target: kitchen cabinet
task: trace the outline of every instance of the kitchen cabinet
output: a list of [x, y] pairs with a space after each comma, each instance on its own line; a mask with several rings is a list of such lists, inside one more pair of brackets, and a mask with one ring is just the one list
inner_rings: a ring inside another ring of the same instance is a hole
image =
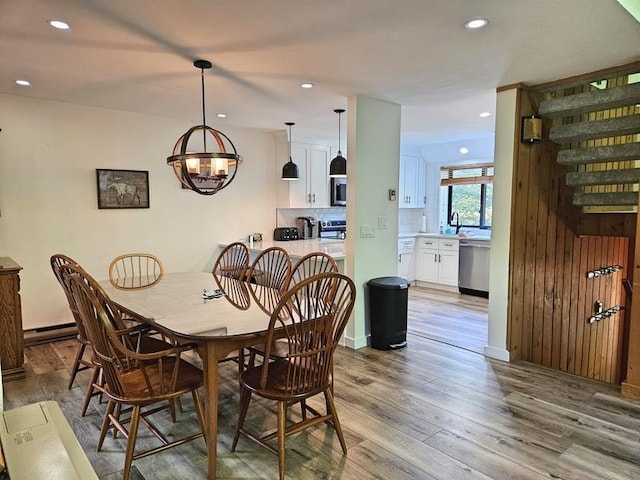
[[419, 238], [417, 280], [434, 284], [457, 288], [458, 284], [459, 252], [459, 239], [437, 238]]
[[400, 160], [399, 183], [399, 208], [422, 208], [426, 206], [426, 162], [421, 157], [401, 156]]
[[330, 206], [329, 176], [330, 146], [315, 145], [293, 142], [291, 144], [291, 159], [297, 164], [299, 172], [299, 180], [285, 181], [281, 180], [280, 175], [282, 167], [288, 159], [289, 151], [289, 145], [285, 142], [279, 142], [276, 149], [278, 166], [277, 175], [277, 207], [282, 208], [322, 208]]
[[411, 282], [415, 280], [415, 259], [414, 261], [415, 238], [403, 238], [398, 240], [398, 269], [397, 276], [404, 278], [408, 281]]
[[4, 380], [20, 379], [25, 377], [22, 317], [21, 313], [20, 280], [19, 273], [22, 268], [11, 259], [7, 257], [0, 257], [0, 363], [2, 370], [2, 376]]

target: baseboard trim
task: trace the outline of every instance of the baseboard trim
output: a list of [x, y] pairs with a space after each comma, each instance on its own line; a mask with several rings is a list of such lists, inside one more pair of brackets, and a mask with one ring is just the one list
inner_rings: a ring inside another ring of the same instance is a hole
[[510, 362], [510, 353], [508, 350], [495, 348], [490, 346], [485, 346], [484, 351], [484, 355], [487, 357], [498, 360], [506, 362]]
[[355, 350], [368, 346], [368, 336], [361, 337], [357, 338], [353, 338], [345, 336], [344, 339], [343, 346]]
[[75, 323], [69, 323], [48, 327], [39, 328], [23, 331], [24, 340], [24, 344], [26, 347], [39, 344], [59, 341], [78, 337], [78, 332]]

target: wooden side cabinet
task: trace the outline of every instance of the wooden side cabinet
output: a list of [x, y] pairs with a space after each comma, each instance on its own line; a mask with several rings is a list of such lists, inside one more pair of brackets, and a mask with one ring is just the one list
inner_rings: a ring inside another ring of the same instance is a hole
[[19, 273], [22, 268], [9, 257], [0, 257], [0, 362], [3, 380], [13, 380], [25, 377], [23, 335], [20, 292], [20, 280]]

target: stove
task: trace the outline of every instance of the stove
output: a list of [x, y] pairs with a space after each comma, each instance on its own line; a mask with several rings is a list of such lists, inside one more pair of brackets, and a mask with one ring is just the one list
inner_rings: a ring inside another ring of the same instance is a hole
[[319, 238], [325, 238], [346, 239], [346, 220], [319, 220]]

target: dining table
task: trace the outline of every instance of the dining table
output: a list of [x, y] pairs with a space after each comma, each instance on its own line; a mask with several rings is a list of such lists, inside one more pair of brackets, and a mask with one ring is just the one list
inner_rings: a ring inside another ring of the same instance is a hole
[[116, 288], [107, 281], [101, 283], [108, 296], [125, 311], [141, 321], [149, 323], [160, 330], [165, 330], [182, 340], [196, 344], [203, 361], [205, 397], [205, 427], [207, 431], [208, 479], [216, 479], [219, 375], [218, 362], [234, 351], [263, 343], [267, 335], [270, 318], [269, 311], [251, 297], [247, 284], [239, 285], [234, 295], [216, 294], [216, 285], [211, 273], [195, 272], [165, 273], [160, 282], [148, 288], [132, 290]]

